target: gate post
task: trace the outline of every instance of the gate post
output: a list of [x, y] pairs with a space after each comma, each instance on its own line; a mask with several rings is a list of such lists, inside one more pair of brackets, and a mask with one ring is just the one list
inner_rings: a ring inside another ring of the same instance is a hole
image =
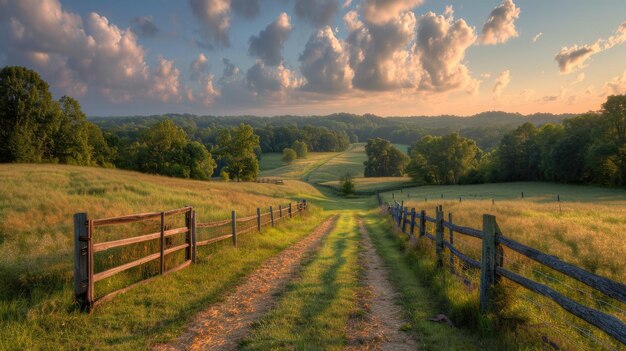
[[74, 290], [75, 300], [79, 305], [80, 310], [85, 311], [89, 311], [93, 305], [93, 261], [92, 238], [93, 227], [90, 220], [88, 220], [87, 213], [78, 213], [74, 215]]

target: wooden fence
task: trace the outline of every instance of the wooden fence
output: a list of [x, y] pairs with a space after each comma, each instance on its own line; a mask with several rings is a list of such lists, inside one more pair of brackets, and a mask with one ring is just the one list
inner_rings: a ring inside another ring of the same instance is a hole
[[[261, 208], [257, 208], [256, 214], [241, 218], [237, 218], [237, 213], [233, 210], [230, 219], [200, 223], [196, 222], [196, 213], [192, 207], [185, 207], [168, 211], [145, 213], [102, 219], [89, 219], [87, 213], [78, 213], [74, 215], [74, 283], [75, 299], [82, 311], [90, 311], [98, 304], [132, 287], [146, 282], [155, 277], [151, 277], [109, 293], [99, 298], [95, 298], [94, 283], [111, 277], [119, 273], [159, 259], [158, 275], [162, 275], [180, 270], [196, 262], [197, 248], [225, 240], [231, 239], [234, 246], [237, 247], [237, 236], [252, 231], [260, 231], [265, 226], [273, 226], [283, 219], [290, 218], [307, 209], [308, 203], [304, 200], [293, 206], [290, 202], [287, 206], [279, 205], [277, 210], [270, 206], [267, 212], [262, 213]], [[155, 252], [129, 262], [94, 273], [94, 255], [116, 248], [120, 248], [139, 243], [151, 244]], [[103, 242], [95, 243], [96, 228], [135, 223], [144, 227], [149, 220], [158, 225], [158, 230], [152, 233]], [[184, 262], [178, 262], [172, 267], [168, 267], [167, 256], [184, 250]], [[183, 216], [184, 223], [175, 228], [165, 224], [167, 219], [175, 223], [178, 216]]]
[[[452, 224], [452, 214], [446, 222], [442, 206], [438, 206], [435, 217], [429, 217], [424, 210], [416, 212], [415, 208], [409, 209], [394, 201], [386, 206], [397, 227], [412, 240], [428, 239], [434, 242], [438, 268], [444, 266], [444, 250], [448, 248], [451, 264], [457, 258], [470, 267], [480, 270], [479, 302], [481, 312], [488, 311], [492, 302], [493, 288], [498, 284], [499, 278], [503, 277], [533, 292], [549, 298], [565, 310], [601, 330], [626, 346], [626, 326], [621, 320], [614, 316], [579, 303], [553, 289], [547, 285], [537, 282], [503, 267], [504, 247], [587, 285], [596, 291], [626, 304], [626, 285], [592, 273], [504, 236], [498, 226], [495, 216], [484, 214], [482, 230]], [[462, 252], [455, 246], [453, 232], [481, 240], [482, 246], [481, 259], [477, 260]], [[434, 223], [435, 233], [428, 233], [426, 223]], [[444, 239], [444, 227], [450, 231], [449, 240]], [[378, 200], [381, 205], [383, 201], [378, 194]]]

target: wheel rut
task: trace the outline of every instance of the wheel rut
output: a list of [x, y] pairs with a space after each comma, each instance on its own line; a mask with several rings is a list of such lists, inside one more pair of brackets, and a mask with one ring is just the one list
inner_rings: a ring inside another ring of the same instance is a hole
[[337, 220], [337, 215], [325, 220], [306, 237], [280, 253], [264, 262], [258, 269], [246, 277], [246, 280], [221, 302], [212, 305], [195, 316], [190, 323], [186, 332], [177, 339], [168, 344], [155, 345], [154, 350], [235, 350], [239, 341], [246, 336], [253, 323], [259, 319], [274, 306], [278, 295], [285, 287], [300, 271], [303, 263], [316, 252], [323, 239], [334, 227]]
[[418, 350], [418, 344], [410, 335], [400, 329], [408, 322], [403, 317], [401, 308], [395, 302], [397, 293], [389, 281], [387, 272], [384, 263], [377, 253], [362, 219], [359, 219], [358, 223], [362, 241], [362, 249], [360, 255], [360, 260], [364, 270], [363, 279], [364, 288], [359, 297], [361, 308], [365, 313], [350, 320], [347, 327], [348, 347], [344, 350], [390, 350], [394, 351], [407, 350]]

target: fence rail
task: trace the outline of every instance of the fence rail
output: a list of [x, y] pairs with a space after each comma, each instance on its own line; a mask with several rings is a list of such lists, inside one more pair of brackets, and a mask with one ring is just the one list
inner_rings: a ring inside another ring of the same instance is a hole
[[[483, 215], [483, 230], [452, 224], [452, 214], [449, 214], [449, 220], [445, 222], [442, 205], [437, 207], [435, 218], [427, 216], [425, 211], [416, 212], [414, 208], [410, 210], [401, 203], [395, 202], [387, 204], [387, 210], [400, 230], [412, 239], [427, 238], [434, 242], [438, 266], [443, 267], [443, 249], [448, 248], [450, 255], [450, 270], [454, 269], [452, 264], [457, 257], [469, 267], [480, 269], [480, 309], [482, 313], [488, 310], [492, 302], [493, 289], [498, 283], [501, 276], [527, 289], [550, 299], [569, 313], [596, 327], [626, 346], [626, 324], [617, 317], [579, 303], [544, 284], [530, 279], [503, 267], [504, 254], [503, 246], [530, 259], [587, 285], [596, 291], [626, 304], [626, 285], [587, 271], [574, 265], [508, 238], [502, 234], [494, 216]], [[464, 253], [454, 245], [453, 233], [463, 234], [481, 240], [481, 259], [477, 260]], [[435, 227], [435, 235], [426, 232], [426, 222], [434, 223]], [[449, 229], [449, 241], [444, 239], [444, 228]], [[415, 236], [415, 226], [419, 227], [419, 235]], [[382, 206], [382, 199], [378, 196], [379, 202]]]
[[[255, 215], [237, 218], [236, 211], [232, 211], [230, 219], [197, 223], [195, 210], [188, 206], [182, 208], [159, 212], [142, 213], [102, 219], [89, 219], [87, 213], [78, 213], [74, 215], [74, 291], [75, 299], [82, 311], [90, 311], [98, 304], [139, 284], [143, 284], [157, 276], [177, 271], [195, 263], [197, 258], [197, 248], [229, 239], [237, 246], [237, 236], [255, 230], [260, 232], [263, 226], [273, 226], [279, 221], [293, 216], [307, 209], [308, 203], [304, 200], [296, 203], [295, 210], [291, 203], [279, 206], [279, 212], [275, 215], [272, 205], [266, 213], [258, 207]], [[159, 259], [159, 274], [114, 291], [96, 299], [94, 284], [122, 272]], [[94, 254], [134, 244], [151, 242], [155, 244], [153, 248], [158, 247], [158, 251], [119, 265], [94, 273]], [[96, 243], [94, 239], [96, 228], [126, 224], [143, 224], [147, 221], [159, 221], [159, 230], [148, 234]], [[166, 256], [184, 251], [184, 261], [171, 268], [166, 267]], [[169, 228], [166, 224], [166, 218], [184, 215], [184, 226]], [[198, 236], [210, 235], [208, 238], [198, 241]], [[185, 242], [173, 244], [176, 238]]]

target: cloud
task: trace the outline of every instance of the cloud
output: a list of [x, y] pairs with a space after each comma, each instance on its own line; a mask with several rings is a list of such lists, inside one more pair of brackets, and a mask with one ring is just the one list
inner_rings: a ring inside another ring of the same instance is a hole
[[621, 75], [614, 78], [610, 81], [606, 83], [603, 88], [603, 96], [610, 95], [619, 95], [626, 94], [626, 69]]
[[246, 81], [249, 89], [256, 94], [265, 95], [269, 94], [284, 93], [286, 90], [299, 87], [301, 85], [302, 81], [296, 77], [294, 73], [281, 64], [275, 67], [267, 67], [262, 60], [258, 60], [246, 73]]
[[158, 57], [156, 67], [154, 67], [152, 77], [152, 82], [150, 90], [150, 94], [158, 98], [163, 102], [174, 101], [180, 101], [179, 86], [180, 71], [174, 65], [173, 61], [164, 59], [163, 57]]
[[571, 85], [575, 85], [585, 80], [585, 73], [579, 73], [576, 78], [576, 79], [572, 81]]
[[422, 4], [424, 0], [364, 0], [361, 6], [362, 13], [365, 19], [370, 22], [381, 24], [393, 19], [397, 19], [398, 16], [404, 12], [408, 11]]
[[260, 11], [260, 7], [259, 0], [231, 0], [231, 7], [233, 12], [246, 18], [253, 18], [257, 16]]
[[599, 39], [592, 44], [587, 44], [580, 46], [576, 45], [569, 47], [563, 47], [559, 53], [555, 57], [561, 73], [566, 74], [585, 67], [586, 61], [593, 55], [611, 48], [622, 43], [626, 42], [626, 21], [620, 25], [615, 34], [606, 39]]
[[480, 39], [480, 43], [487, 45], [494, 45], [507, 42], [510, 39], [518, 36], [515, 25], [515, 21], [519, 16], [521, 10], [514, 4], [512, 0], [505, 0], [491, 12], [489, 17], [483, 27]]
[[203, 48], [212, 49], [216, 47], [228, 47], [230, 44], [228, 35], [228, 31], [231, 22], [230, 13], [231, 5], [230, 0], [187, 0], [190, 6], [193, 14], [200, 22], [202, 26], [199, 31], [200, 39], [196, 40], [196, 44]]
[[532, 40], [533, 43], [536, 43], [543, 34], [544, 33], [540, 32], [534, 36]]
[[415, 50], [421, 64], [423, 71], [419, 89], [424, 91], [443, 92], [466, 87], [476, 84], [475, 79], [470, 76], [469, 69], [463, 63], [466, 51], [476, 40], [475, 30], [462, 19], [454, 20], [452, 11], [446, 11], [446, 15], [437, 15], [431, 12], [424, 15], [418, 20], [417, 39], [415, 46]]
[[[36, 69], [54, 86], [64, 93], [79, 96], [92, 91], [98, 92], [113, 102], [123, 102], [135, 97], [154, 98], [162, 100], [175, 100], [178, 93], [178, 85], [173, 83], [178, 80], [179, 72], [173, 66], [172, 62], [161, 58], [157, 60], [157, 65], [151, 69], [145, 61], [145, 50], [137, 41], [135, 34], [130, 29], [124, 30], [109, 22], [107, 18], [96, 13], [89, 13], [84, 20], [79, 15], [63, 10], [58, 0], [25, 0], [12, 2], [0, 2], [0, 27], [0, 40], [7, 49], [7, 64], [20, 64]], [[163, 89], [161, 85], [163, 81], [169, 81], [173, 86], [169, 89]]]
[[302, 19], [318, 27], [320, 27], [332, 24], [333, 21], [339, 10], [339, 5], [337, 0], [295, 0], [295, 13], [298, 18]]
[[148, 16], [144, 16], [142, 17], [137, 17], [133, 18], [132, 23], [131, 30], [137, 35], [143, 37], [154, 37], [159, 33], [159, 28], [154, 24], [152, 17]]
[[351, 11], [343, 18], [349, 33], [347, 40], [350, 56], [350, 65], [354, 71], [353, 86], [363, 90], [385, 91], [414, 85], [416, 71], [412, 70], [415, 66], [412, 55], [409, 49], [409, 45], [415, 37], [415, 28], [416, 22], [415, 15], [411, 12], [406, 12], [382, 24], [360, 21], [355, 11]]
[[351, 88], [351, 81], [354, 75], [352, 69], [349, 64], [348, 52], [344, 48], [345, 44], [336, 38], [331, 28], [328, 25], [312, 34], [307, 43], [303, 52], [299, 58], [301, 71], [306, 80], [303, 90], [324, 93], [334, 93], [346, 91]]
[[200, 53], [196, 59], [192, 61], [189, 68], [190, 74], [190, 79], [193, 80], [197, 80], [201, 78], [201, 77], [206, 71], [208, 67], [208, 58], [202, 53]]
[[284, 12], [279, 15], [277, 19], [268, 25], [265, 29], [260, 32], [258, 36], [252, 36], [249, 40], [249, 54], [257, 57], [262, 60], [265, 65], [274, 66], [278, 66], [282, 61], [282, 48], [292, 30], [292, 27], [289, 21], [289, 16]]
[[498, 76], [492, 90], [495, 96], [499, 97], [504, 89], [507, 87], [510, 82], [511, 79], [510, 70], [503, 70]]

